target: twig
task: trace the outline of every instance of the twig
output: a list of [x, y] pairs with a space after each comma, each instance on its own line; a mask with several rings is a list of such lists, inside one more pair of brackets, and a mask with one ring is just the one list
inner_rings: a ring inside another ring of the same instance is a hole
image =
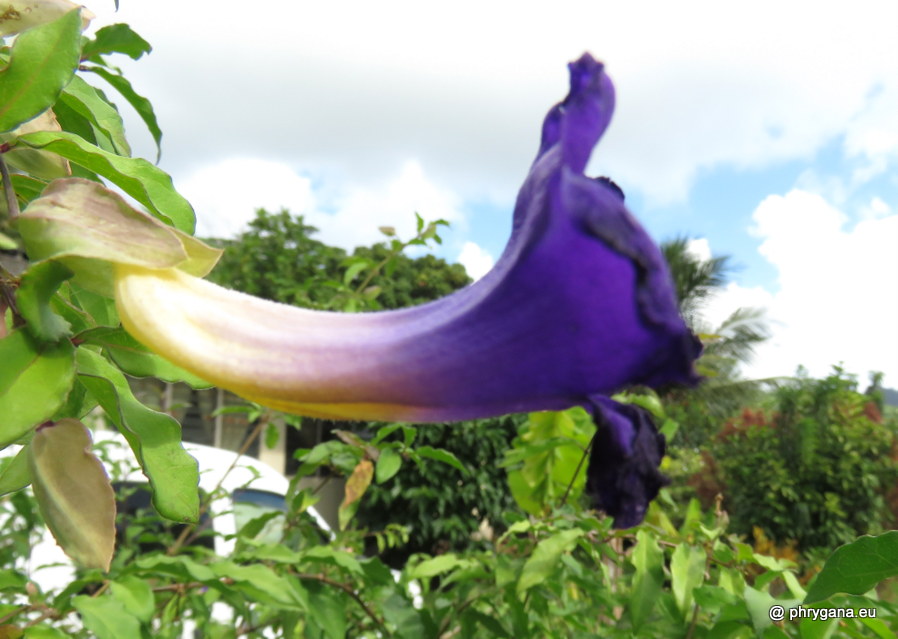
[[343, 591], [356, 601], [364, 611], [385, 633], [389, 632], [383, 620], [368, 606], [351, 586], [331, 579], [322, 574], [297, 573], [293, 573], [298, 579], [314, 580], [338, 588]]
[[11, 620], [20, 614], [28, 611], [34, 609], [31, 605], [25, 605], [13, 610], [6, 614], [0, 617], [0, 626]]
[[574, 483], [583, 465], [583, 464], [590, 452], [592, 444], [592, 439], [585, 449], [583, 454], [578, 464], [566, 489], [560, 504], [561, 506], [565, 505], [571, 491]]
[[0, 151], [0, 175], [2, 175], [2, 184], [7, 203], [10, 220], [15, 219], [19, 214], [18, 204], [15, 193], [13, 189], [9, 172], [5, 162], [2, 157], [2, 151]]

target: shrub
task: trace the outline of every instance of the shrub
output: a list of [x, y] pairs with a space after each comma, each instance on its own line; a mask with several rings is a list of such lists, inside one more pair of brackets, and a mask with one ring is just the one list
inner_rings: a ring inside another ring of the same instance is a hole
[[747, 410], [727, 423], [715, 441], [706, 468], [711, 476], [700, 477], [706, 490], [716, 469], [735, 533], [750, 534], [753, 526], [759, 526], [774, 542], [784, 543], [794, 539], [801, 549], [831, 548], [849, 541], [858, 534], [878, 532], [892, 518], [886, 498], [898, 475], [894, 434], [868, 406], [869, 398], [857, 392], [855, 380], [837, 368], [832, 375], [822, 380], [813, 380], [801, 377], [780, 388], [774, 395], [774, 410]]

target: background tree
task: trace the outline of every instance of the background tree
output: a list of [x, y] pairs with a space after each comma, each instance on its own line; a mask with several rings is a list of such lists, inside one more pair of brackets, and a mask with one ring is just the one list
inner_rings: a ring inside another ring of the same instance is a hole
[[[427, 254], [412, 258], [402, 251], [407, 245], [421, 245], [430, 239], [439, 240], [435, 224], [427, 224], [418, 216], [418, 236], [409, 242], [400, 242], [391, 228], [382, 228], [386, 241], [356, 249], [350, 254], [314, 239], [317, 229], [285, 210], [273, 214], [259, 208], [248, 229], [232, 240], [212, 240], [226, 251], [210, 277], [222, 285], [276, 301], [310, 308], [367, 310], [409, 307], [443, 297], [471, 283], [464, 267]], [[450, 451], [468, 471], [464, 473], [445, 463], [403, 463], [395, 476], [385, 485], [371, 484], [355, 516], [361, 526], [378, 533], [395, 524], [408, 526], [410, 534], [407, 544], [386, 549], [382, 556], [390, 564], [400, 568], [411, 554], [423, 552], [433, 554], [462, 550], [470, 546], [483, 546], [474, 539], [482, 521], [501, 532], [505, 527], [505, 513], [516, 509], [506, 481], [506, 471], [495, 460], [502, 459], [517, 434], [518, 417], [511, 416], [461, 424], [430, 424], [417, 427], [416, 444]], [[348, 429], [365, 435], [374, 425], [343, 423], [305, 418], [302, 428], [319, 429], [329, 438], [336, 429]], [[388, 441], [404, 436], [398, 431]], [[293, 463], [288, 467], [295, 471], [299, 464]], [[369, 551], [376, 549], [372, 541]]]
[[759, 399], [759, 384], [754, 380], [741, 379], [740, 366], [750, 360], [756, 347], [770, 336], [762, 308], [736, 308], [719, 326], [711, 326], [702, 314], [707, 305], [728, 283], [734, 269], [729, 256], [715, 256], [705, 260], [689, 251], [689, 238], [678, 237], [661, 243], [661, 250], [669, 266], [674, 283], [680, 310], [690, 327], [702, 340], [705, 350], [695, 366], [706, 379], [697, 389], [669, 389], [663, 396], [671, 416], [682, 425], [674, 443], [679, 446], [696, 449], [706, 442], [721, 426], [725, 420], [738, 412], [741, 407]]

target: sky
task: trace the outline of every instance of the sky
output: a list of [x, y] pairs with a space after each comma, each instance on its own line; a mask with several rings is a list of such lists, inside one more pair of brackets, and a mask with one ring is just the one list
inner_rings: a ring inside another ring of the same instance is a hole
[[[794, 374], [799, 364], [818, 377], [839, 363], [865, 385], [869, 371], [884, 371], [887, 385], [898, 388], [898, 170], [898, 4], [894, 0], [709, 2], [456, 1], [452, 3], [272, 0], [260, 5], [228, 0], [122, 0], [117, 14], [111, 0], [95, 0], [89, 7], [97, 16], [93, 27], [125, 21], [153, 45], [153, 53], [138, 62], [116, 59], [137, 90], [152, 100], [164, 134], [161, 164], [196, 209], [200, 235], [229, 236], [238, 233], [258, 208], [286, 208], [320, 229], [319, 240], [347, 248], [380, 240], [378, 226], [394, 226], [404, 238], [414, 234], [414, 212], [452, 222], [437, 255], [463, 263], [476, 278], [488, 270], [508, 239], [513, 201], [537, 149], [542, 117], [567, 91], [566, 63], [586, 51], [604, 61], [617, 89], [617, 107], [610, 128], [594, 152], [587, 173], [610, 176], [624, 189], [631, 210], [656, 240], [687, 236], [696, 255], [729, 255], [737, 268], [728, 287], [708, 305], [705, 320], [716, 326], [739, 306], [765, 307], [773, 335], [743, 372], [755, 379]], [[122, 109], [137, 154], [154, 159], [156, 149], [134, 115]]]

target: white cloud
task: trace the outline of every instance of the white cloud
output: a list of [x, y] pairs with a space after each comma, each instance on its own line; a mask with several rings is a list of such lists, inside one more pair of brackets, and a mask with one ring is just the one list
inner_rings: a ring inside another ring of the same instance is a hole
[[214, 164], [204, 166], [190, 174], [178, 185], [179, 189], [195, 208], [197, 216], [197, 235], [211, 237], [230, 237], [240, 232], [254, 216], [257, 208], [264, 208], [271, 212], [278, 212], [282, 207], [298, 213], [314, 207], [311, 182], [308, 178], [299, 175], [284, 164], [255, 158], [232, 157]]
[[712, 259], [712, 255], [709, 243], [706, 238], [696, 238], [688, 241], [686, 247], [687, 253], [698, 260], [705, 261]]
[[[379, 188], [343, 185], [343, 190], [324, 190], [309, 177], [300, 174], [284, 163], [250, 158], [235, 157], [201, 168], [190, 174], [178, 187], [196, 209], [198, 236], [231, 237], [243, 230], [260, 207], [274, 213], [285, 207], [295, 215], [303, 215], [307, 223], [320, 229], [317, 238], [328, 244], [350, 250], [360, 245], [368, 245], [385, 239], [378, 227], [393, 226], [402, 240], [411, 239], [417, 233], [414, 213], [418, 212], [428, 222], [443, 219], [449, 221], [455, 233], [466, 230], [466, 221], [459, 208], [458, 197], [431, 181], [417, 162], [409, 160]], [[464, 255], [471, 258], [476, 270], [487, 255], [478, 256], [469, 250]]]
[[459, 208], [459, 199], [452, 192], [442, 188], [429, 179], [418, 162], [409, 160], [401, 168], [398, 175], [392, 177], [379, 187], [350, 187], [345, 194], [338, 195], [333, 205], [333, 212], [320, 210], [307, 213], [306, 220], [320, 229], [319, 239], [325, 243], [349, 249], [383, 240], [383, 236], [377, 228], [381, 226], [393, 226], [401, 239], [409, 239], [416, 234], [416, 220], [413, 213], [417, 212], [428, 222], [443, 218], [450, 222], [456, 231], [465, 229], [465, 220]]
[[462, 264], [465, 268], [469, 276], [474, 280], [478, 280], [491, 270], [494, 264], [494, 259], [490, 254], [474, 242], [469, 241], [464, 243], [461, 251], [456, 261]]
[[868, 372], [876, 370], [886, 372], [886, 383], [894, 386], [898, 381], [898, 300], [895, 294], [898, 277], [898, 214], [863, 220], [851, 227], [847, 224], [849, 216], [818, 195], [795, 188], [784, 196], [774, 195], [765, 199], [754, 212], [754, 233], [763, 239], [759, 251], [778, 271], [778, 288], [768, 306], [774, 337], [759, 350], [754, 363], [746, 370], [753, 378], [793, 374], [798, 365], [804, 365], [814, 377], [826, 375], [834, 364], [844, 363], [847, 370], [865, 379]]
[[861, 219], [867, 220], [870, 219], [876, 219], [888, 216], [892, 211], [892, 207], [880, 197], [874, 196], [867, 205], [861, 207], [859, 215]]
[[[863, 183], [881, 173], [886, 169], [889, 163], [898, 157], [898, 86], [894, 82], [875, 88], [873, 95], [862, 110], [848, 124], [845, 139], [845, 151], [852, 156], [860, 156], [866, 159], [866, 165], [856, 171], [852, 177], [855, 183]], [[898, 49], [890, 53], [893, 58], [898, 59]]]
[[720, 165], [763, 167], [780, 160], [806, 158], [847, 131], [846, 150], [869, 163], [861, 180], [888, 167], [896, 154], [898, 51], [893, 31], [898, 21], [898, 5], [892, 0], [855, 0], [851, 5], [817, 0], [764, 0], [737, 6], [713, 0], [642, 4], [560, 0], [549, 10], [538, 4], [460, 0], [447, 6], [403, 0], [335, 3], [270, 0], [263, 10], [248, 12], [235, 0], [180, 2], [157, 0], [151, 3], [125, 2], [119, 15], [98, 5], [99, 24], [125, 20], [154, 44], [154, 54], [136, 64], [121, 60], [136, 87], [153, 99], [166, 134], [163, 166], [179, 177], [189, 162], [222, 157], [238, 146], [249, 155], [288, 158], [292, 167], [336, 167], [355, 184], [383, 182], [403, 158], [416, 157], [437, 182], [448, 184], [465, 200], [498, 197], [510, 201], [537, 146], [541, 117], [566, 91], [565, 63], [587, 49], [607, 62], [618, 89], [618, 110], [606, 141], [600, 147], [593, 167], [658, 202], [683, 198], [698, 172]]

